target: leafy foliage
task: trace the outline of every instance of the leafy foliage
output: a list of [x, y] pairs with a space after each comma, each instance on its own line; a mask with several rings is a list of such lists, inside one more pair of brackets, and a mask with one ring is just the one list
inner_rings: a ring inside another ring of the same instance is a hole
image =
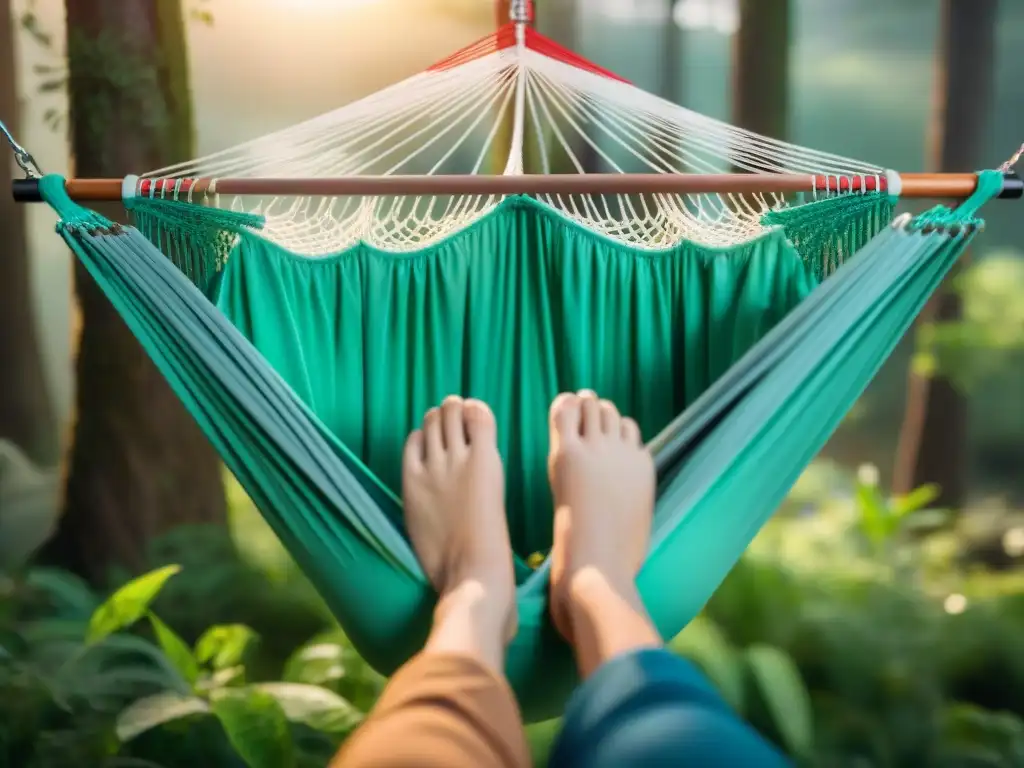
[[[155, 761], [162, 765], [209, 764], [210, 754], [223, 756], [215, 764], [281, 768], [323, 762], [362, 719], [363, 713], [339, 693], [314, 682], [322, 679], [340, 689], [344, 670], [325, 675], [308, 652], [289, 661], [288, 673], [295, 681], [250, 681], [245, 664], [249, 650], [259, 642], [256, 632], [241, 624], [215, 625], [204, 631], [192, 647], [150, 609], [162, 590], [182, 569], [174, 565], [162, 567], [126, 583], [101, 603], [76, 578], [53, 571], [30, 572], [24, 579], [5, 581], [0, 626], [0, 689], [6, 694], [0, 708], [0, 765], [38, 766], [77, 765], [123, 765], [125, 759]], [[345, 651], [324, 640], [321, 655], [342, 659]], [[127, 631], [149, 626], [146, 635]], [[178, 744], [168, 752], [168, 738]], [[321, 734], [322, 739], [310, 739], [310, 732]]]
[[[671, 642], [670, 648], [693, 661], [739, 714], [804, 765], [845, 768], [1010, 768], [1024, 765], [1024, 660], [1017, 649], [1024, 630], [1024, 577], [961, 570], [951, 534], [958, 518], [930, 508], [935, 490], [927, 487], [895, 499], [881, 491], [875, 470], [864, 466], [856, 477], [830, 476], [774, 521], [714, 596], [704, 613]], [[372, 707], [386, 683], [361, 658], [272, 539], [236, 500], [235, 543], [208, 529], [183, 529], [157, 543], [151, 555], [153, 571], [137, 580], [115, 579], [120, 585], [105, 600], [69, 574], [47, 568], [0, 580], [0, 764], [31, 768], [58, 766], [291, 766], [322, 767]], [[543, 765], [560, 726], [553, 720], [527, 729], [534, 760]]]
[[179, 566], [168, 566], [138, 578], [120, 588], [92, 614], [86, 638], [87, 643], [93, 644], [120, 630], [127, 628], [143, 617], [147, 612], [148, 608], [168, 579], [180, 571]]
[[929, 323], [918, 331], [918, 355], [915, 361], [916, 368], [924, 374], [940, 372], [965, 388], [978, 387], [988, 378], [1000, 375], [1019, 362], [1024, 349], [1024, 307], [1019, 300], [1024, 287], [1024, 263], [1018, 253], [995, 253], [972, 265], [957, 278], [955, 287], [964, 304], [964, 318], [955, 322]]

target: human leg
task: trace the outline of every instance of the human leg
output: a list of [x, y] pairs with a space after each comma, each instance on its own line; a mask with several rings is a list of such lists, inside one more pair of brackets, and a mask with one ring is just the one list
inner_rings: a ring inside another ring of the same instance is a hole
[[404, 454], [403, 487], [407, 529], [422, 566], [439, 594], [432, 630], [423, 652], [404, 666], [392, 679], [370, 717], [335, 758], [334, 768], [432, 768], [521, 768], [529, 765], [528, 750], [516, 701], [503, 675], [505, 648], [516, 629], [514, 577], [504, 507], [504, 479], [492, 413], [482, 402], [452, 397], [426, 414], [422, 429], [411, 434]]
[[583, 684], [571, 699], [550, 762], [560, 768], [615, 768], [619, 766], [751, 766], [773, 768], [787, 764], [784, 758], [755, 732], [739, 720], [692, 665], [666, 651], [643, 606], [634, 583], [649, 544], [655, 492], [655, 473], [652, 459], [643, 446], [635, 423], [622, 417], [612, 404], [587, 392], [559, 397], [551, 408], [552, 450], [549, 467], [556, 508], [551, 591], [552, 616], [557, 628], [573, 647]]

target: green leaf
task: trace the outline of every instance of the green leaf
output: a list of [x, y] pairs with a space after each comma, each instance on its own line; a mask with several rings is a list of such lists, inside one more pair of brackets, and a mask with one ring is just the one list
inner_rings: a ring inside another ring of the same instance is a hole
[[21, 16], [20, 21], [20, 25], [39, 45], [49, 48], [52, 43], [52, 37], [48, 32], [44, 31], [36, 14], [31, 11], [25, 11]]
[[813, 713], [810, 695], [793, 661], [787, 654], [775, 647], [763, 645], [755, 645], [748, 648], [745, 653], [748, 665], [759, 692], [788, 751], [795, 757], [804, 757], [810, 754], [814, 743]]
[[927, 352], [918, 352], [911, 358], [911, 369], [914, 374], [922, 378], [932, 378], [937, 372], [939, 366], [935, 355]]
[[232, 667], [228, 667], [221, 669], [215, 671], [202, 681], [201, 685], [208, 690], [212, 690], [226, 687], [244, 682], [245, 668], [241, 665]]
[[172, 665], [191, 686], [197, 682], [199, 675], [199, 668], [196, 660], [187, 644], [169, 627], [154, 614], [150, 613], [149, 618], [154, 630], [158, 643]]
[[562, 729], [563, 722], [560, 718], [541, 722], [526, 726], [525, 731], [533, 765], [538, 766], [548, 765], [551, 751], [558, 736]]
[[87, 642], [91, 644], [96, 643], [108, 636], [133, 624], [147, 614], [149, 606], [159, 593], [167, 581], [181, 570], [179, 565], [170, 565], [139, 577], [120, 588], [92, 614], [87, 635]]
[[386, 683], [386, 679], [373, 670], [355, 650], [341, 631], [333, 631], [313, 638], [309, 644], [297, 650], [285, 665], [281, 680], [287, 682], [302, 683], [327, 688], [341, 694], [359, 711], [369, 711], [380, 696]]
[[689, 659], [699, 666], [729, 705], [738, 712], [743, 712], [744, 702], [744, 672], [741, 659], [715, 624], [704, 616], [699, 616], [668, 644], [671, 650]]
[[137, 700], [127, 707], [116, 718], [116, 733], [119, 740], [123, 743], [130, 741], [145, 732], [160, 725], [194, 715], [207, 713], [211, 710], [205, 701], [197, 697], [185, 696], [172, 692], [165, 692]]
[[311, 684], [320, 686], [344, 679], [349, 672], [346, 666], [346, 648], [339, 643], [329, 642], [322, 642], [312, 644], [299, 649], [285, 664], [283, 675], [285, 681]]
[[207, 26], [213, 26], [214, 22], [214, 17], [211, 11], [199, 9], [193, 9], [190, 15], [195, 20]]
[[939, 498], [941, 487], [937, 484], [927, 484], [913, 490], [907, 494], [892, 498], [892, 513], [901, 518], [909, 514], [923, 510]]
[[267, 692], [248, 688], [223, 690], [216, 693], [211, 702], [214, 713], [221, 723], [230, 742], [237, 753], [249, 768], [295, 768], [295, 750], [285, 713], [274, 697]]
[[51, 568], [36, 568], [29, 572], [26, 578], [26, 586], [46, 592], [52, 598], [56, 613], [65, 618], [79, 617], [83, 619], [91, 615], [96, 608], [99, 601], [85, 581], [71, 573]]
[[856, 501], [859, 514], [859, 526], [862, 533], [873, 546], [877, 547], [885, 543], [890, 531], [888, 510], [884, 499], [876, 486], [858, 482], [856, 489]]
[[222, 669], [240, 664], [249, 645], [257, 638], [257, 634], [249, 627], [239, 624], [219, 625], [209, 628], [199, 639], [196, 644], [195, 651], [196, 658], [200, 664], [210, 664], [215, 669]]
[[347, 734], [356, 728], [365, 716], [349, 702], [334, 692], [318, 686], [290, 683], [273, 682], [255, 685], [251, 688], [270, 694], [278, 703], [289, 720], [302, 723], [321, 731], [336, 734]]
[[60, 91], [66, 88], [68, 82], [66, 78], [59, 78], [47, 80], [41, 83], [38, 88], [40, 93], [51, 93]]
[[942, 713], [942, 741], [949, 746], [983, 748], [997, 751], [1007, 758], [1020, 758], [1024, 753], [1024, 722], [1013, 713], [988, 711], [972, 704], [952, 704]]
[[64, 114], [53, 108], [49, 108], [44, 111], [43, 118], [46, 125], [52, 129], [57, 128], [62, 124]]

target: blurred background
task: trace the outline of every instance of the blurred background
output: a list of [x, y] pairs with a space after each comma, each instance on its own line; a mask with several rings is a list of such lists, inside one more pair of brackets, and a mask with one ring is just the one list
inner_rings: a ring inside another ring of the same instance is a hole
[[[322, 765], [380, 691], [381, 680], [359, 660], [296, 568], [91, 285], [79, 279], [47, 208], [15, 206], [0, 193], [0, 766]], [[805, 764], [829, 766], [1024, 766], [1024, 586], [1024, 220], [1019, 203], [997, 203], [985, 209], [988, 229], [699, 619], [673, 645], [698, 662], [742, 715]], [[69, 173], [77, 166], [122, 175], [217, 151], [341, 106], [414, 73], [493, 30], [501, 13], [490, 0], [66, 0], [1, 0], [0, 5], [0, 118], [15, 130], [47, 172]], [[642, 87], [704, 114], [791, 142], [908, 172], [996, 168], [1024, 141], [1024, 2], [1001, 0], [537, 0], [538, 30]], [[276, 742], [256, 746], [216, 717], [168, 683], [193, 669], [152, 624], [90, 642], [87, 628], [106, 597], [134, 577], [172, 563], [183, 568], [119, 592], [120, 627], [153, 611], [177, 633], [206, 690], [264, 687], [278, 698], [291, 723]], [[139, 61], [161, 73], [160, 120], [145, 97]], [[530, 730], [539, 762], [555, 725]]]

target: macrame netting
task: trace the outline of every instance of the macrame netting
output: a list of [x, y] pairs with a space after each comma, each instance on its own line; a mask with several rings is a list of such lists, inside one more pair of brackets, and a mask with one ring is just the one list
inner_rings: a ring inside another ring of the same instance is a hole
[[[735, 170], [757, 173], [803, 173], [829, 176], [838, 188], [841, 180], [886, 175], [879, 167], [765, 138], [703, 116], [643, 91], [561, 49], [529, 29], [526, 47], [508, 46], [510, 29], [447, 59], [434, 68], [341, 109], [209, 157], [146, 174], [146, 178], [325, 178], [354, 175], [519, 174], [528, 166], [533, 173], [583, 173], [599, 167], [606, 172], [711, 173]], [[434, 196], [428, 197], [224, 199], [218, 205], [264, 216], [263, 237], [284, 248], [311, 257], [334, 254], [361, 242], [384, 251], [410, 251], [427, 247], [477, 221], [501, 203], [499, 196]], [[781, 195], [659, 195], [537, 195], [538, 199], [571, 220], [623, 244], [645, 249], [664, 249], [685, 242], [721, 249], [759, 237], [765, 229], [764, 215], [788, 203]], [[828, 195], [807, 190], [807, 198]]]
[[[672, 637], [694, 617], [862, 391], [975, 232], [977, 208], [1001, 188], [1000, 173], [982, 173], [977, 194], [955, 211], [939, 208], [918, 219], [891, 222], [899, 178], [879, 168], [749, 134], [644, 93], [528, 30], [508, 28], [421, 74], [340, 110], [210, 157], [125, 182], [135, 227], [121, 227], [71, 202], [57, 176], [42, 180], [42, 194], [62, 217], [58, 229], [141, 342], [369, 662], [388, 674], [418, 649], [426, 636], [434, 594], [404, 536], [399, 489], [401, 444], [425, 411], [452, 392], [484, 399], [495, 411], [508, 480], [508, 516], [519, 585], [520, 630], [509, 650], [507, 672], [529, 721], [556, 715], [574, 681], [572, 660], [545, 618], [547, 561], [534, 570], [526, 562], [550, 546], [552, 509], [545, 474], [547, 405], [559, 391], [592, 387], [639, 421], [658, 467], [659, 491], [651, 551], [637, 582], [650, 615], [663, 636]], [[320, 178], [358, 176], [594, 171], [807, 173], [834, 179], [828, 190], [793, 195], [597, 195], [231, 198], [211, 194], [192, 201], [187, 180], [198, 178]], [[854, 179], [886, 176], [888, 193], [851, 193]]]

